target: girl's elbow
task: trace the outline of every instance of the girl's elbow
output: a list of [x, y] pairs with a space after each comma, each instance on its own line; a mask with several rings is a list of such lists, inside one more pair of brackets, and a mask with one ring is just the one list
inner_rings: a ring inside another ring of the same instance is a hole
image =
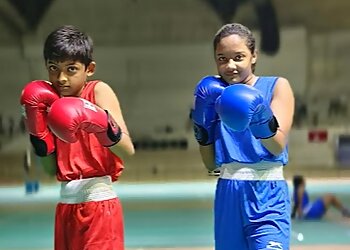
[[271, 153], [276, 156], [280, 155], [283, 151], [285, 149], [286, 145], [282, 144], [275, 144], [274, 147], [269, 148], [270, 153]]
[[212, 164], [204, 163], [205, 166], [208, 171], [215, 171], [213, 170], [217, 169], [217, 167], [213, 162]]

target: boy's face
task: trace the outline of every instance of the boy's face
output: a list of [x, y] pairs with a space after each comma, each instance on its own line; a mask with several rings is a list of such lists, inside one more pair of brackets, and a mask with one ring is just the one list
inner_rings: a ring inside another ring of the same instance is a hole
[[257, 57], [256, 53], [252, 54], [246, 44], [246, 39], [242, 38], [238, 35], [234, 34], [223, 38], [218, 44], [215, 53], [215, 60], [217, 67], [218, 72], [225, 81], [230, 84], [239, 83], [244, 83], [252, 74], [252, 65], [256, 63], [256, 59]]
[[53, 61], [48, 60], [46, 63], [46, 67], [48, 72], [49, 77], [49, 81], [53, 84], [54, 88], [58, 91], [61, 96], [79, 96], [85, 84], [88, 77], [93, 75], [95, 70], [95, 62], [91, 62], [87, 67], [82, 63], [77, 61], [72, 61], [70, 60], [61, 62]]

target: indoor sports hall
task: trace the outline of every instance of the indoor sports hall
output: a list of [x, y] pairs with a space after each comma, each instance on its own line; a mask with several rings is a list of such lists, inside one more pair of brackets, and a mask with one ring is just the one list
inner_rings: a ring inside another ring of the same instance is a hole
[[[258, 56], [255, 75], [274, 75], [288, 78], [294, 92], [295, 108], [293, 126], [289, 136], [289, 161], [283, 171], [289, 187], [289, 194], [293, 200], [293, 177], [299, 175], [306, 179], [310, 201], [331, 193], [346, 207], [350, 209], [350, 127], [348, 69], [350, 62], [350, 20], [348, 16], [349, 0], [328, 1], [324, 0], [295, 1], [259, 0], [147, 0], [107, 0], [103, 1], [81, 0], [66, 2], [56, 0], [34, 1], [0, 0], [0, 67], [1, 71], [0, 114], [0, 250], [54, 250], [54, 230], [55, 208], [60, 196], [60, 182], [45, 173], [39, 159], [33, 152], [23, 118], [20, 102], [21, 91], [27, 82], [37, 79], [48, 79], [41, 47], [47, 34], [56, 27], [67, 24], [75, 25], [94, 37], [95, 79], [102, 79], [117, 93], [135, 149], [136, 154], [125, 162], [125, 168], [118, 181], [113, 183], [113, 188], [123, 205], [125, 248], [129, 250], [214, 250], [214, 228], [213, 205], [218, 175], [209, 174], [202, 162], [189, 115], [193, 100], [193, 92], [197, 83], [203, 76], [217, 74], [212, 46], [214, 33], [225, 23], [238, 22], [250, 27], [257, 38]], [[350, 250], [350, 220], [332, 206], [322, 218], [313, 220], [292, 219], [290, 250]]]

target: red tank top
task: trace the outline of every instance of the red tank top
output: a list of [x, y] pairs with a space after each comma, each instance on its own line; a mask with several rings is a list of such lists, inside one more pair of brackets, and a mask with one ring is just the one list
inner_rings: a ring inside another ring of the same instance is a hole
[[[123, 168], [124, 168], [122, 160], [107, 148], [102, 146], [97, 139], [94, 134], [83, 131], [78, 131], [77, 134], [78, 141], [74, 143], [67, 143], [57, 138], [56, 141], [56, 152], [58, 169], [57, 174], [57, 179], [60, 181], [66, 181], [87, 178], [110, 175], [113, 181], [116, 181], [122, 172]], [[94, 91], [95, 85], [100, 81], [92, 81], [87, 82], [80, 96], [81, 97], [95, 104], [95, 98]]]

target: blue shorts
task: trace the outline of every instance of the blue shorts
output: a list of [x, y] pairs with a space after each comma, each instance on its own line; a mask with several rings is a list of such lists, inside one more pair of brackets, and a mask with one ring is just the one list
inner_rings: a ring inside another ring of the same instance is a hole
[[234, 249], [245, 250], [275, 249], [288, 250], [290, 242], [290, 228], [291, 224], [290, 215], [290, 198], [288, 192], [288, 186], [285, 180], [270, 180], [266, 181], [256, 180], [255, 181], [223, 179], [219, 178], [217, 184], [214, 208], [215, 228], [215, 250], [230, 250]]
[[303, 209], [303, 218], [306, 219], [318, 219], [322, 218], [326, 211], [325, 205], [323, 200], [322, 198], [318, 198], [313, 202], [308, 203]]

